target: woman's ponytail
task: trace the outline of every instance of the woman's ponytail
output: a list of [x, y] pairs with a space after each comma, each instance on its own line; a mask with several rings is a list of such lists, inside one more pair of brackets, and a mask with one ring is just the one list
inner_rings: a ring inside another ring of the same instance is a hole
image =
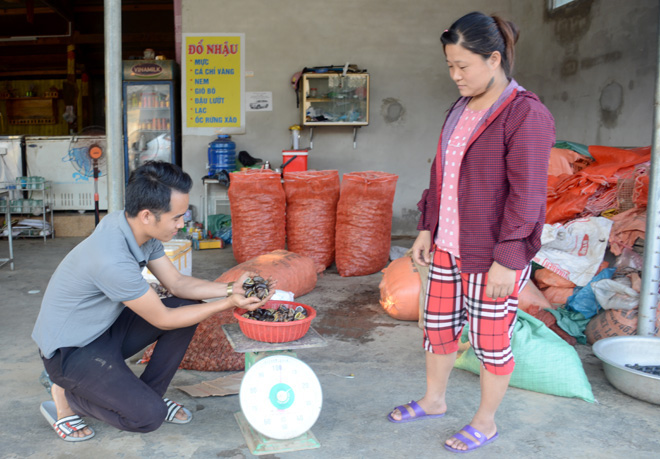
[[515, 57], [515, 45], [519, 36], [519, 29], [513, 22], [505, 20], [497, 15], [493, 15], [492, 18], [495, 22], [504, 40], [505, 52], [503, 58], [506, 62], [504, 68], [507, 78], [513, 72]]

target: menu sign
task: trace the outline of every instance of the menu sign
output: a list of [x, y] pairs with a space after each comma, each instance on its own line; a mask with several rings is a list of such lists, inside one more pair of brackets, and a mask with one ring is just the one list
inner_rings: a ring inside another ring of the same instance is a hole
[[244, 34], [183, 34], [182, 69], [183, 133], [190, 135], [211, 135], [219, 133], [236, 134], [245, 132], [244, 69]]

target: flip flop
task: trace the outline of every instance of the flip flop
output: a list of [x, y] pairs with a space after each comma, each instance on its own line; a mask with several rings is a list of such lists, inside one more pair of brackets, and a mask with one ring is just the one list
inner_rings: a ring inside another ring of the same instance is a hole
[[[403, 423], [410, 422], [418, 420], [436, 418], [440, 418], [444, 416], [444, 413], [440, 414], [430, 415], [425, 412], [419, 405], [416, 401], [412, 401], [408, 404], [395, 407], [392, 411], [387, 417], [390, 422], [397, 423]], [[393, 411], [398, 409], [401, 414], [401, 420], [397, 420], [392, 417]], [[415, 414], [415, 416], [412, 416], [406, 406], [410, 406]]]
[[466, 453], [482, 447], [496, 440], [500, 435], [496, 432], [491, 438], [487, 438], [484, 434], [474, 428], [470, 425], [465, 425], [462, 430], [468, 433], [478, 441], [476, 442], [470, 438], [466, 437], [459, 432], [453, 435], [453, 438], [455, 438], [466, 444], [469, 447], [465, 450], [461, 450], [453, 448], [445, 443], [443, 447], [449, 451], [457, 453]]
[[90, 426], [91, 434], [83, 437], [72, 437], [71, 434], [77, 431], [82, 431], [87, 426], [79, 415], [75, 415], [69, 416], [56, 420], [57, 414], [57, 410], [54, 401], [49, 401], [41, 403], [40, 410], [42, 414], [53, 428], [60, 438], [68, 442], [77, 442], [89, 440], [96, 434]]
[[[189, 423], [192, 419], [192, 413], [187, 409], [180, 404], [174, 402], [167, 398], [162, 399], [166, 404], [168, 411], [165, 421], [176, 424], [185, 424]], [[177, 419], [175, 416], [179, 410], [183, 410], [183, 411], [188, 417], [184, 420]]]

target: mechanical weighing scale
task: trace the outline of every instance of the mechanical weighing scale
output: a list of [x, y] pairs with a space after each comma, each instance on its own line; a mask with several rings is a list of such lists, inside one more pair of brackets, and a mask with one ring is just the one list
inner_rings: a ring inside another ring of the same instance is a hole
[[241, 411], [235, 413], [235, 417], [251, 453], [255, 455], [271, 454], [308, 449], [320, 448], [320, 444], [310, 429], [319, 416], [322, 404], [322, 391], [318, 379], [311, 368], [296, 357], [295, 351], [301, 349], [326, 346], [327, 342], [311, 327], [303, 337], [296, 341], [281, 343], [269, 343], [256, 341], [246, 337], [240, 329], [239, 323], [221, 325], [234, 351], [245, 354], [245, 373], [239, 392]]

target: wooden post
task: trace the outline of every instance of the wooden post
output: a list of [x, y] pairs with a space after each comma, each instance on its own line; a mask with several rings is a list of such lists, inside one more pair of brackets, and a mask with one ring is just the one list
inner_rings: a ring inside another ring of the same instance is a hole
[[73, 106], [73, 114], [76, 115], [76, 119], [71, 123], [69, 123], [70, 131], [76, 133], [78, 130], [78, 118], [76, 113], [77, 99], [76, 73], [75, 70], [75, 45], [70, 43], [67, 47], [67, 80], [64, 86], [64, 91], [63, 91], [65, 106]]

